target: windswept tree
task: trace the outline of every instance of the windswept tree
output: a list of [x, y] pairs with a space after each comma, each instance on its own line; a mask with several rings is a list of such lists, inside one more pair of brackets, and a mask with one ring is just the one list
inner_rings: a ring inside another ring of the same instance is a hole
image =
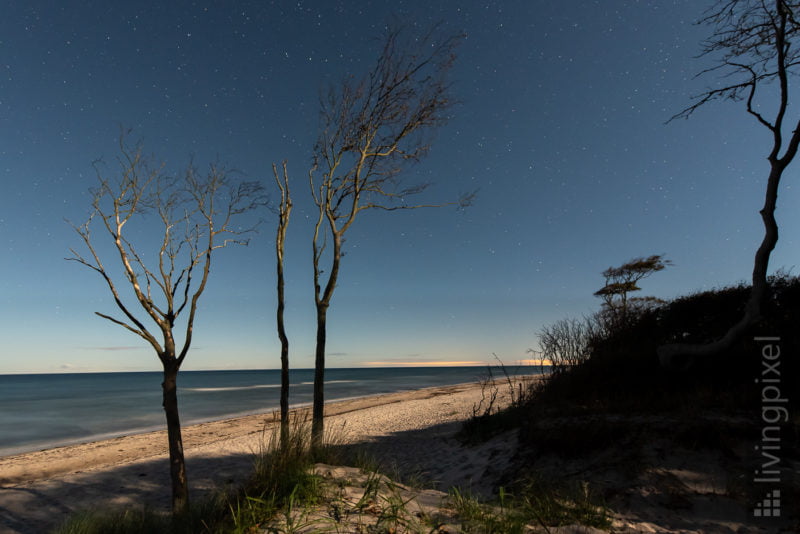
[[[591, 356], [597, 344], [619, 329], [631, 324], [643, 312], [663, 302], [655, 297], [634, 297], [629, 294], [642, 290], [638, 284], [642, 280], [672, 264], [670, 260], [665, 259], [663, 255], [633, 258], [617, 267], [610, 267], [601, 273], [605, 279], [605, 285], [593, 294], [604, 301], [598, 312], [582, 319], [570, 318], [562, 319], [544, 327], [539, 332], [539, 353], [543, 359], [551, 363], [553, 373], [557, 373], [587, 361]], [[529, 353], [538, 353], [530, 348]]]
[[800, 37], [800, 3], [783, 0], [718, 0], [699, 22], [712, 28], [712, 34], [703, 44], [702, 55], [714, 62], [712, 66], [702, 71], [702, 75], [717, 75], [722, 83], [701, 93], [692, 104], [672, 118], [688, 118], [701, 107], [716, 100], [727, 100], [740, 103], [756, 122], [770, 133], [771, 141], [767, 157], [769, 169], [767, 174], [764, 203], [760, 213], [764, 228], [764, 237], [755, 254], [752, 276], [752, 289], [742, 317], [719, 339], [706, 345], [674, 344], [659, 347], [658, 352], [663, 366], [673, 365], [676, 358], [704, 356], [719, 353], [732, 347], [759, 318], [768, 290], [767, 276], [770, 256], [778, 240], [778, 226], [775, 216], [779, 187], [783, 174], [795, 158], [800, 142], [800, 117], [796, 108], [790, 108], [792, 93], [790, 82], [800, 70], [800, 49], [797, 42]]
[[284, 321], [285, 295], [284, 260], [285, 240], [293, 204], [292, 204], [287, 167], [285, 160], [282, 165], [282, 173], [279, 173], [277, 166], [273, 164], [273, 174], [281, 196], [277, 212], [278, 222], [275, 245], [276, 249], [277, 293], [277, 310], [276, 315], [278, 336], [281, 343], [281, 378], [280, 405], [281, 443], [283, 447], [288, 443], [289, 427], [289, 341], [286, 333]]
[[653, 297], [631, 297], [630, 293], [642, 290], [637, 283], [653, 274], [660, 271], [673, 263], [669, 260], [664, 259], [663, 255], [653, 255], [646, 258], [642, 257], [632, 259], [617, 267], [610, 267], [602, 273], [605, 279], [605, 285], [593, 294], [603, 300], [601, 312], [599, 317], [611, 327], [624, 325], [639, 312], [661, 302]]
[[[317, 324], [312, 429], [312, 444], [319, 446], [323, 436], [326, 323], [327, 314], [338, 278], [345, 235], [365, 209], [387, 211], [431, 207], [435, 205], [407, 203], [410, 198], [425, 191], [429, 183], [407, 184], [402, 177], [403, 171], [428, 153], [431, 133], [444, 123], [452, 103], [447, 76], [455, 60], [454, 50], [461, 36], [440, 36], [436, 30], [416, 38], [397, 28], [389, 28], [385, 35], [382, 48], [371, 70], [362, 78], [349, 77], [322, 99], [321, 132], [315, 147], [315, 165], [310, 174], [311, 192], [318, 211], [313, 240], [314, 288]], [[471, 199], [467, 196], [452, 204], [464, 205]]]
[[[96, 312], [98, 316], [117, 324], [146, 341], [155, 351], [163, 367], [162, 394], [168, 434], [173, 513], [180, 514], [187, 510], [188, 491], [177, 396], [177, 374], [190, 349], [199, 299], [208, 285], [213, 252], [231, 245], [247, 244], [246, 234], [254, 230], [245, 216], [263, 203], [262, 187], [256, 182], [233, 182], [225, 168], [213, 165], [203, 175], [191, 164], [180, 177], [168, 177], [143, 156], [141, 145], [130, 147], [121, 138], [116, 176], [110, 177], [96, 164], [98, 186], [91, 190], [92, 213], [84, 225], [73, 225], [89, 252], [86, 256], [71, 248], [72, 256], [66, 259], [78, 262], [99, 274], [108, 288], [121, 315]], [[108, 269], [100, 256], [106, 256], [115, 267]], [[99, 240], [91, 231], [98, 226], [100, 230]], [[121, 271], [124, 275], [116, 279], [115, 274]]]

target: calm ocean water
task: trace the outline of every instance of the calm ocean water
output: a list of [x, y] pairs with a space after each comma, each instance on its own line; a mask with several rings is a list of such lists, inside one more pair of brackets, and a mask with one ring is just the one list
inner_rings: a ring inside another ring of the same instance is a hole
[[[161, 372], [142, 372], [136, 373], [47, 374], [33, 375], [0, 375], [0, 456], [163, 428], [164, 416], [161, 406]], [[269, 412], [279, 408], [280, 370], [182, 371], [179, 375], [179, 403], [183, 425], [254, 413]], [[479, 367], [450, 367], [446, 368], [378, 368], [326, 369], [326, 401], [428, 387], [478, 381], [487, 376], [487, 369]], [[312, 399], [313, 369], [300, 369], [291, 371], [290, 404], [297, 405], [310, 403]], [[512, 374], [535, 374], [535, 368], [506, 369]]]

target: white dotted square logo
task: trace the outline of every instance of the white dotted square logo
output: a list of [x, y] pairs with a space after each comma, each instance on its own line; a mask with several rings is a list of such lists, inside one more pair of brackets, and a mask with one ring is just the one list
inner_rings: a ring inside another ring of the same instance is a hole
[[780, 517], [780, 490], [773, 490], [767, 493], [765, 498], [760, 503], [756, 504], [753, 513], [754, 517]]

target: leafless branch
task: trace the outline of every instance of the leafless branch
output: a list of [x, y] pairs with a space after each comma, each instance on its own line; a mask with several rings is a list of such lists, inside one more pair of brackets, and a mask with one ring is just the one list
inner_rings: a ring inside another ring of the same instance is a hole
[[[91, 190], [93, 211], [85, 224], [73, 226], [89, 252], [88, 258], [71, 248], [72, 257], [68, 258], [92, 269], [103, 277], [118, 307], [128, 320], [121, 320], [99, 311], [97, 315], [121, 326], [147, 340], [162, 358], [172, 359], [180, 366], [190, 346], [198, 299], [204, 291], [209, 274], [212, 251], [232, 245], [247, 243], [246, 235], [254, 231], [258, 222], [245, 226], [235, 226], [243, 216], [263, 205], [266, 201], [261, 187], [256, 182], [231, 182], [225, 168], [212, 164], [207, 175], [201, 176], [191, 165], [180, 179], [163, 175], [160, 166], [152, 166], [143, 155], [141, 145], [130, 146], [120, 140], [121, 155], [117, 160], [120, 167], [116, 179], [108, 178], [100, 163], [94, 164], [99, 185]], [[113, 246], [127, 280], [141, 309], [152, 320], [161, 335], [161, 342], [156, 337], [122, 300], [116, 284], [102, 263], [91, 232], [92, 222], [98, 219]], [[162, 234], [155, 242], [153, 258], [141, 253], [139, 249], [146, 250], [145, 241], [135, 244], [125, 229], [134, 216], [145, 218], [154, 213], [162, 227]], [[189, 306], [182, 349], [176, 354], [174, 330], [175, 320]], [[148, 260], [155, 258], [156, 270], [148, 268]], [[196, 281], [194, 274], [199, 266], [201, 275]], [[185, 225], [183, 235], [174, 230]]]
[[[789, 79], [791, 74], [795, 74], [800, 63], [800, 49], [794, 41], [800, 36], [798, 20], [799, 3], [786, 0], [719, 0], [699, 23], [710, 26], [712, 35], [703, 43], [703, 55], [715, 60], [715, 66], [700, 73], [721, 73], [735, 81], [701, 94], [693, 104], [672, 118], [688, 117], [701, 106], [713, 100], [724, 99], [735, 101], [745, 100], [746, 111], [772, 133], [772, 142], [767, 159], [769, 166], [763, 208], [759, 211], [764, 227], [764, 236], [755, 254], [752, 275], [752, 289], [742, 317], [721, 339], [706, 345], [670, 344], [657, 348], [662, 365], [671, 366], [683, 356], [689, 364], [694, 357], [720, 353], [732, 346], [759, 319], [768, 288], [767, 275], [770, 257], [778, 241], [778, 226], [775, 216], [779, 187], [784, 172], [796, 156], [800, 141], [800, 118], [784, 125], [789, 106], [790, 92]], [[772, 119], [762, 113], [756, 103], [756, 98], [767, 104], [764, 109], [774, 109]], [[777, 89], [772, 84], [777, 81]]]

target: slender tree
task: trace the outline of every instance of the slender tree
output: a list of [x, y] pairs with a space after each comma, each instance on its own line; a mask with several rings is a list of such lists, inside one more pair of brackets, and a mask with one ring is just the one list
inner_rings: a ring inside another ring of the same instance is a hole
[[778, 240], [778, 227], [775, 215], [780, 182], [785, 171], [795, 158], [800, 142], [800, 116], [789, 117], [791, 96], [790, 79], [800, 71], [800, 53], [796, 41], [800, 35], [800, 3], [783, 0], [718, 0], [699, 22], [712, 28], [712, 34], [703, 44], [702, 55], [713, 59], [714, 64], [699, 74], [718, 74], [723, 84], [699, 94], [694, 103], [672, 118], [688, 118], [699, 108], [715, 100], [742, 102], [746, 111], [772, 135], [767, 160], [770, 168], [767, 177], [764, 203], [760, 213], [765, 230], [762, 241], [755, 254], [752, 276], [752, 289], [742, 317], [723, 337], [707, 345], [673, 344], [658, 347], [661, 364], [672, 367], [678, 358], [705, 356], [721, 352], [732, 346], [758, 320], [768, 290], [767, 275], [770, 256]]
[[288, 443], [289, 423], [289, 342], [286, 332], [284, 322], [285, 295], [284, 290], [284, 258], [285, 240], [292, 207], [292, 203], [289, 185], [289, 178], [285, 160], [282, 165], [282, 174], [279, 174], [277, 166], [273, 163], [273, 174], [281, 195], [278, 210], [278, 223], [276, 239], [277, 281], [277, 330], [281, 345], [281, 388], [280, 399], [281, 421], [281, 443], [283, 447]]
[[[241, 229], [239, 219], [262, 203], [261, 187], [255, 182], [232, 183], [225, 169], [214, 165], [202, 176], [191, 164], [180, 178], [167, 177], [144, 158], [140, 144], [130, 147], [120, 138], [119, 176], [115, 179], [106, 177], [99, 164], [95, 166], [99, 185], [91, 193], [93, 211], [85, 223], [74, 227], [88, 250], [88, 257], [71, 248], [72, 257], [66, 258], [90, 268], [102, 277], [122, 314], [121, 318], [99, 312], [95, 313], [141, 337], [154, 349], [163, 367], [163, 402], [168, 434], [173, 513], [180, 514], [186, 511], [188, 504], [188, 491], [177, 396], [177, 375], [191, 345], [198, 302], [207, 285], [214, 251], [235, 244], [246, 244], [245, 235], [254, 228]], [[98, 222], [111, 249], [110, 257], [116, 256], [123, 273], [125, 282], [115, 280], [114, 271], [107, 268], [101, 259], [102, 241], [97, 241], [91, 231]], [[151, 215], [160, 223], [160, 236], [134, 228], [139, 222], [148, 229]], [[121, 290], [126, 281], [133, 293], [129, 299]], [[136, 302], [144, 319], [136, 314]], [[176, 322], [185, 311], [181, 324]], [[135, 240], [143, 247], [134, 247]]]
[[[382, 48], [371, 70], [362, 79], [348, 78], [337, 88], [332, 88], [322, 101], [321, 132], [315, 147], [315, 165], [310, 174], [311, 193], [319, 212], [312, 239], [314, 288], [317, 324], [312, 427], [312, 443], [319, 447], [323, 437], [326, 318], [339, 274], [344, 237], [362, 211], [413, 209], [431, 205], [406, 203], [406, 199], [424, 191], [429, 184], [405, 184], [401, 177], [402, 171], [428, 153], [430, 134], [445, 121], [452, 104], [446, 79], [454, 61], [454, 50], [461, 36], [438, 37], [436, 29], [415, 39], [399, 29], [390, 27], [385, 34]], [[465, 205], [470, 200], [468, 196], [453, 204]], [[329, 262], [326, 271], [322, 267], [323, 259]]]

